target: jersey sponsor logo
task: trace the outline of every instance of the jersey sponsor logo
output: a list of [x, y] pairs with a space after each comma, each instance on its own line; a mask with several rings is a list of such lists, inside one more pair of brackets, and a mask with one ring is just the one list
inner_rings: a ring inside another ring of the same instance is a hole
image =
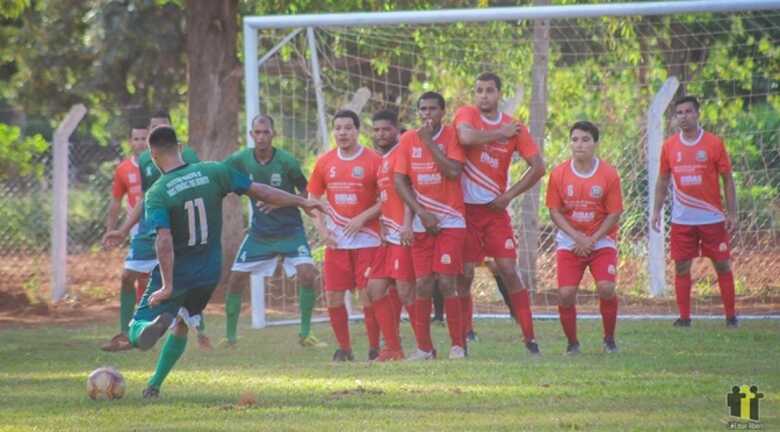
[[719, 251], [721, 252], [725, 252], [728, 250], [728, 246], [725, 242], [721, 242], [719, 246]]
[[707, 155], [706, 151], [702, 150], [700, 150], [696, 152], [696, 160], [699, 162], [705, 162], [707, 159]]
[[343, 205], [355, 205], [358, 201], [357, 194], [351, 193], [336, 193], [334, 197], [336, 204]]
[[505, 249], [509, 250], [514, 249], [514, 243], [513, 239], [510, 238], [505, 241]]
[[131, 183], [135, 183], [137, 182], [137, 178], [135, 174], [133, 173], [128, 173], [128, 181]]
[[566, 195], [570, 197], [574, 196], [574, 189], [573, 185], [569, 184], [571, 185], [567, 185], [566, 190]]
[[592, 198], [601, 198], [603, 195], [603, 189], [601, 186], [595, 185], [591, 187], [591, 189], [590, 194]]
[[573, 211], [572, 214], [572, 219], [576, 221], [577, 222], [592, 222], [595, 218], [595, 213], [593, 212], [581, 211]]
[[399, 260], [400, 259], [395, 259], [394, 262], [394, 268], [395, 270], [399, 270], [400, 265]]
[[700, 175], [685, 175], [680, 177], [680, 182], [682, 186], [690, 186], [701, 185], [702, 183], [702, 176]]
[[336, 175], [336, 168], [335, 166], [331, 166], [329, 170], [329, 177], [334, 178]]
[[448, 254], [443, 254], [441, 257], [440, 261], [442, 265], [443, 264], [448, 265], [452, 263], [452, 260], [450, 255]]
[[610, 264], [607, 269], [607, 272], [611, 275], [615, 275], [616, 273], [616, 269], [614, 265], [612, 264]]
[[420, 147], [412, 147], [412, 158], [421, 158], [422, 156], [422, 148]]
[[417, 183], [421, 185], [427, 185], [440, 184], [442, 180], [440, 173], [430, 173], [428, 174], [418, 174], [417, 179]]
[[481, 162], [495, 169], [499, 168], [498, 167], [499, 162], [497, 158], [495, 158], [491, 157], [489, 153], [483, 151], [480, 156], [480, 162]]
[[278, 187], [281, 185], [282, 181], [281, 175], [278, 173], [272, 173], [270, 178], [270, 182], [271, 186]]
[[352, 170], [352, 177], [357, 178], [363, 178], [364, 176], [364, 170], [362, 166], [354, 166]]

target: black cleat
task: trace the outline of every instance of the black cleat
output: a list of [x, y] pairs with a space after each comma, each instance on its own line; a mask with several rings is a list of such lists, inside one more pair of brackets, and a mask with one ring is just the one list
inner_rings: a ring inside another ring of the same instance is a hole
[[151, 349], [171, 325], [174, 319], [174, 315], [167, 313], [163, 313], [158, 316], [145, 328], [144, 328], [139, 336], [136, 344], [139, 349], [143, 351]]
[[377, 359], [378, 358], [380, 353], [380, 349], [378, 348], [370, 348], [368, 354], [368, 361], [372, 361]]
[[533, 341], [526, 342], [525, 345], [526, 348], [531, 355], [537, 356], [541, 355], [538, 345], [535, 340], [531, 340]]
[[728, 318], [726, 320], [726, 327], [729, 328], [737, 328], [739, 327], [739, 323], [737, 318], [735, 315], [734, 317]]
[[354, 361], [354, 357], [351, 351], [352, 350], [347, 350], [337, 349], [334, 354], [332, 360], [332, 361], [337, 362], [339, 362]]
[[573, 343], [568, 343], [566, 350], [565, 355], [570, 356], [576, 355], [580, 354], [580, 346], [579, 342], [575, 342]]
[[466, 338], [468, 342], [477, 342], [479, 339], [475, 331], [471, 330], [469, 330], [466, 335]]
[[159, 399], [160, 395], [160, 392], [158, 388], [155, 388], [150, 386], [146, 388], [143, 392], [143, 398], [146, 399]]
[[686, 327], [691, 327], [691, 320], [689, 319], [684, 319], [680, 318], [676, 320], [675, 320], [673, 324], [674, 327], [683, 327], [688, 328]]
[[606, 353], [617, 353], [620, 351], [619, 350], [614, 340], [615, 339], [604, 339], [603, 344], [603, 351]]

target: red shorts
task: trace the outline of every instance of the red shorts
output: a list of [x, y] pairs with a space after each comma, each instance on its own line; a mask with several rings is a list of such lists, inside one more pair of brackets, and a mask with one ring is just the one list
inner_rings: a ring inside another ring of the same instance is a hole
[[701, 256], [705, 256], [717, 261], [722, 261], [730, 258], [729, 234], [725, 227], [725, 222], [702, 225], [689, 225], [671, 224], [671, 256], [674, 261], [686, 261]]
[[368, 272], [368, 279], [390, 279], [408, 282], [414, 281], [415, 277], [413, 264], [411, 247], [407, 246], [402, 246], [390, 243], [384, 243], [377, 251], [374, 261]]
[[434, 273], [446, 275], [459, 275], [463, 273], [463, 256], [466, 228], [443, 228], [436, 236], [427, 233], [415, 233], [412, 248], [412, 253], [415, 276], [419, 279]]
[[592, 275], [596, 282], [615, 282], [617, 270], [617, 250], [611, 247], [605, 247], [593, 251], [586, 257], [577, 256], [573, 251], [562, 249], [556, 250], [556, 258], [558, 287], [578, 286], [583, 276], [585, 269], [589, 267]]
[[323, 266], [324, 280], [324, 289], [327, 291], [342, 291], [351, 290], [354, 288], [361, 289], [366, 286], [367, 278], [367, 272], [372, 265], [376, 254], [379, 247], [368, 247], [370, 248], [350, 249], [336, 249], [326, 248], [325, 253]]
[[486, 256], [496, 258], [510, 258], [514, 260], [517, 256], [516, 249], [516, 243], [510, 217], [507, 211], [497, 212], [489, 209], [487, 205], [480, 205], [466, 204], [466, 218], [467, 231], [465, 243], [464, 261], [468, 263], [481, 263]]

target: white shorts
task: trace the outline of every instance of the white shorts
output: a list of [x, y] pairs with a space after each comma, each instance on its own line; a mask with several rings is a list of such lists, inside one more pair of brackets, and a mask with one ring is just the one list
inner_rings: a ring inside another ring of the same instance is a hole
[[273, 275], [280, 260], [287, 277], [291, 277], [297, 273], [296, 266], [306, 264], [314, 264], [313, 259], [307, 256], [297, 257], [280, 257], [260, 261], [246, 262], [234, 262], [231, 271], [238, 272], [251, 273], [258, 276], [265, 277], [269, 277]]
[[158, 260], [126, 260], [124, 266], [125, 269], [140, 273], [150, 274], [158, 264]]

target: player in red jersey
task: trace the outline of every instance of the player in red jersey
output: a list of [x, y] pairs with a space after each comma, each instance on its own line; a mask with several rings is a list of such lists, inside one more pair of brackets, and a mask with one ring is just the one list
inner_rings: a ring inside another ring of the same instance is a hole
[[[127, 196], [127, 211], [129, 215], [142, 199], [141, 178], [137, 158], [146, 148], [147, 128], [140, 126], [134, 126], [130, 128], [129, 143], [132, 154], [117, 166], [113, 181], [111, 202], [109, 206], [105, 227], [107, 232], [114, 230], [117, 226], [123, 198]], [[148, 273], [140, 272], [132, 266], [130, 262], [126, 262], [121, 276], [120, 297], [120, 332], [109, 341], [100, 347], [105, 351], [122, 351], [132, 349], [127, 336], [128, 324], [132, 317], [134, 307], [144, 292], [148, 278]], [[136, 225], [133, 230], [137, 229]]]
[[400, 343], [399, 330], [400, 306], [393, 297], [393, 293], [396, 289], [407, 309], [413, 329], [414, 303], [414, 273], [411, 246], [413, 238], [411, 210], [405, 204], [396, 191], [393, 179], [393, 168], [398, 152], [398, 139], [397, 116], [393, 111], [386, 110], [375, 113], [372, 120], [374, 146], [382, 155], [382, 162], [377, 176], [381, 208], [380, 220], [383, 243], [371, 268], [368, 273], [368, 293], [385, 342], [384, 348], [378, 356], [377, 361], [404, 360], [404, 354]]
[[[675, 117], [681, 131], [669, 138], [663, 145], [651, 224], [656, 231], [660, 231], [661, 213], [670, 180], [673, 186], [673, 198], [671, 228], [671, 255], [675, 263], [675, 290], [680, 316], [673, 324], [678, 327], [687, 327], [691, 326], [690, 305], [691, 278], [690, 271], [693, 258], [703, 256], [711, 258], [718, 276], [718, 282], [724, 307], [727, 327], [738, 327], [738, 321], [736, 316], [734, 282], [730, 259], [729, 232], [735, 228], [737, 223], [737, 208], [735, 183], [733, 179], [730, 159], [722, 140], [717, 136], [702, 129], [699, 124], [699, 102], [694, 96], [687, 96], [675, 101]], [[723, 208], [720, 191], [719, 178], [723, 181], [727, 212]]]
[[[535, 185], [544, 174], [545, 164], [533, 139], [526, 128], [506, 114], [498, 111], [498, 103], [501, 97], [501, 79], [493, 73], [484, 73], [477, 77], [475, 88], [475, 106], [464, 106], [457, 110], [453, 124], [457, 128], [459, 140], [465, 151], [466, 158], [462, 180], [466, 210], [467, 236], [466, 240], [464, 276], [461, 281], [459, 291], [464, 312], [470, 320], [472, 313], [472, 304], [470, 292], [475, 267], [487, 256], [494, 258], [498, 275], [506, 285], [515, 317], [523, 332], [525, 346], [531, 354], [539, 354], [539, 349], [535, 339], [528, 291], [519, 277], [516, 267], [516, 244], [509, 214], [506, 209], [511, 201]], [[529, 167], [519, 180], [509, 187], [509, 169], [515, 151], [525, 160]]]
[[337, 147], [320, 157], [317, 161], [308, 184], [308, 190], [311, 198], [320, 199], [324, 194], [328, 205], [328, 216], [315, 216], [315, 223], [326, 247], [323, 267], [324, 285], [331, 325], [339, 345], [333, 357], [334, 361], [354, 361], [350, 338], [347, 310], [344, 303], [345, 291], [357, 288], [363, 307], [370, 348], [369, 361], [379, 356], [379, 326], [372, 306], [365, 292], [367, 271], [372, 265], [377, 250], [381, 244], [379, 229], [379, 207], [377, 185], [377, 175], [382, 159], [376, 152], [365, 148], [358, 143], [360, 122], [356, 113], [347, 110], [337, 112], [333, 121], [334, 135]]
[[546, 202], [552, 220], [558, 228], [556, 257], [558, 286], [560, 299], [558, 308], [563, 329], [568, 341], [566, 353], [570, 355], [579, 353], [580, 347], [576, 331], [576, 293], [585, 270], [589, 268], [597, 287], [604, 331], [603, 348], [605, 352], [613, 353], [618, 351], [614, 336], [617, 316], [618, 300], [615, 291], [617, 267], [617, 240], [619, 219], [623, 209], [619, 174], [616, 169], [603, 160], [595, 156], [599, 138], [599, 129], [589, 121], [579, 121], [570, 128], [570, 142], [572, 158], [555, 167], [549, 177]]
[[432, 303], [431, 299], [434, 283], [438, 283], [444, 297], [448, 328], [451, 340], [450, 359], [464, 358], [466, 354], [461, 308], [457, 293], [457, 279], [463, 272], [463, 250], [465, 235], [464, 205], [460, 177], [463, 167], [464, 156], [453, 127], [441, 124], [445, 108], [444, 98], [436, 92], [427, 92], [420, 96], [417, 103], [418, 112], [423, 122], [420, 128], [408, 131], [402, 135], [394, 168], [396, 190], [415, 215], [413, 224], [414, 236], [412, 248], [416, 281], [416, 295], [414, 324], [417, 328], [418, 348], [409, 358], [417, 360], [435, 358], [435, 352], [430, 335], [430, 327]]

